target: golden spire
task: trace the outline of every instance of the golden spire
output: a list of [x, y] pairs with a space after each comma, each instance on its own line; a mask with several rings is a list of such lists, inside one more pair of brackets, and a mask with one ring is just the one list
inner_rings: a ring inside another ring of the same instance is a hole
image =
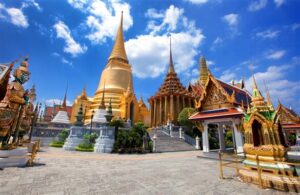
[[86, 88], [86, 87], [85, 85], [80, 96], [82, 100], [83, 99], [87, 99]]
[[267, 87], [265, 82], [264, 81], [265, 91], [266, 91], [267, 105], [268, 107], [273, 108], [272, 102], [270, 97], [269, 90]]
[[67, 98], [68, 84], [67, 85], [64, 97], [63, 102], [61, 106], [62, 111], [63, 110], [66, 110], [67, 107], [66, 102]]
[[260, 90], [258, 89], [254, 75], [253, 73], [253, 85], [252, 100], [251, 105], [255, 107], [265, 107], [266, 105], [264, 98], [261, 94]]
[[104, 85], [103, 90], [101, 102], [99, 108], [100, 109], [105, 109], [106, 108], [105, 105], [105, 100], [104, 102], [105, 98], [104, 100], [105, 96], [105, 82], [104, 80]]
[[172, 53], [171, 38], [171, 34], [170, 37], [170, 49], [169, 62], [169, 66], [168, 73], [175, 73], [173, 61], [172, 57]]
[[208, 68], [206, 62], [206, 60], [204, 56], [201, 56], [200, 61], [200, 81], [203, 87], [205, 85], [208, 78], [209, 73]]
[[126, 53], [124, 44], [123, 31], [123, 10], [121, 13], [121, 19], [119, 27], [117, 33], [114, 46], [110, 55], [109, 60], [109, 61], [113, 59], [124, 61], [126, 63], [128, 63], [128, 61]]

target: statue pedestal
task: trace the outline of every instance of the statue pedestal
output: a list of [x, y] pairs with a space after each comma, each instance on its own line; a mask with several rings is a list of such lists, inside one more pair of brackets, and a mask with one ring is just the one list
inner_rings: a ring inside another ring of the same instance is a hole
[[114, 127], [110, 127], [104, 126], [105, 127], [100, 127], [100, 135], [97, 139], [94, 148], [94, 152], [99, 153], [111, 153], [113, 149], [113, 147], [115, 140], [115, 131]]
[[0, 168], [11, 167], [22, 167], [26, 166], [28, 160], [27, 153], [27, 148], [16, 148], [18, 149], [8, 150], [0, 150]]

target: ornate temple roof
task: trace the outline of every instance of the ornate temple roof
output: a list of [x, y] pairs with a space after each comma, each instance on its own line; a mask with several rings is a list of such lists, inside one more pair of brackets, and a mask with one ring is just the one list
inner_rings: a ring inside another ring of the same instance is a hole
[[278, 103], [278, 106], [276, 112], [277, 113], [279, 114], [280, 120], [282, 124], [296, 124], [296, 123], [300, 124], [300, 117], [290, 108], [288, 108], [281, 104], [280, 100]]
[[6, 88], [9, 80], [10, 74], [11, 71], [14, 64], [15, 63], [11, 63], [9, 64], [0, 64], [0, 102], [3, 99], [6, 93]]
[[230, 108], [226, 109], [222, 109], [207, 111], [198, 112], [191, 116], [190, 117], [189, 119], [192, 120], [201, 120], [210, 119], [221, 118], [232, 117], [243, 116], [244, 114], [243, 110], [234, 108]]
[[158, 98], [162, 96], [175, 95], [183, 95], [187, 96], [192, 97], [192, 94], [183, 86], [175, 71], [172, 57], [171, 42], [170, 40], [170, 54], [169, 63], [168, 72], [165, 78], [163, 83], [160, 87], [156, 94], [154, 96], [150, 97], [150, 101], [152, 99]]
[[128, 61], [124, 44], [123, 29], [123, 11], [121, 14], [121, 20], [117, 33], [114, 46], [109, 58], [109, 60], [116, 59], [116, 60], [120, 60], [120, 59], [128, 63]]

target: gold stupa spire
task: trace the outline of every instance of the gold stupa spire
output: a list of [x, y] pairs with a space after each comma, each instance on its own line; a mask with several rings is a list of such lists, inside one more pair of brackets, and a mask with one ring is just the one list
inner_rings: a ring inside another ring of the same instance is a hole
[[66, 102], [67, 98], [68, 85], [67, 85], [64, 97], [63, 102], [61, 106], [61, 110], [66, 110], [67, 106]]
[[267, 101], [267, 105], [268, 107], [273, 109], [273, 105], [271, 99], [268, 87], [267, 88], [266, 83], [264, 83], [266, 94]]
[[105, 105], [105, 82], [104, 80], [104, 85], [103, 90], [101, 102], [99, 108], [100, 109], [105, 109], [106, 108]]
[[121, 13], [121, 19], [119, 27], [117, 33], [114, 46], [110, 55], [109, 60], [109, 61], [114, 59], [116, 60], [120, 60], [125, 62], [128, 63], [128, 61], [126, 53], [124, 44], [123, 31], [123, 10]]
[[253, 75], [253, 85], [252, 100], [251, 105], [255, 107], [264, 107], [266, 106], [266, 102], [265, 102], [264, 98], [261, 93], [257, 86], [254, 74]]
[[169, 66], [168, 73], [175, 73], [173, 61], [172, 56], [172, 50], [171, 39], [171, 35], [170, 38], [170, 49], [169, 62]]
[[207, 65], [206, 60], [204, 56], [201, 56], [200, 61], [200, 81], [203, 87], [205, 85], [208, 78], [209, 72]]

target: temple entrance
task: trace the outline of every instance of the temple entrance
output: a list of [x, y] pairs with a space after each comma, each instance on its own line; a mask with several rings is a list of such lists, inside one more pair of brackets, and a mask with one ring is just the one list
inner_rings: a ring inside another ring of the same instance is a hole
[[133, 125], [134, 117], [134, 105], [133, 100], [130, 104], [130, 113], [129, 111], [130, 115], [131, 116], [129, 116], [131, 121], [131, 125]]
[[239, 153], [243, 152], [243, 136], [241, 132], [238, 128], [238, 124], [241, 123], [239, 119], [222, 119], [218, 120], [208, 120], [203, 123], [204, 125], [204, 131], [202, 132], [202, 136], [203, 152], [217, 151], [221, 150], [222, 151], [236, 151]]
[[261, 127], [262, 127], [260, 123], [256, 120], [254, 120], [252, 124], [252, 128], [253, 142], [254, 147], [257, 147], [263, 144], [262, 142]]

